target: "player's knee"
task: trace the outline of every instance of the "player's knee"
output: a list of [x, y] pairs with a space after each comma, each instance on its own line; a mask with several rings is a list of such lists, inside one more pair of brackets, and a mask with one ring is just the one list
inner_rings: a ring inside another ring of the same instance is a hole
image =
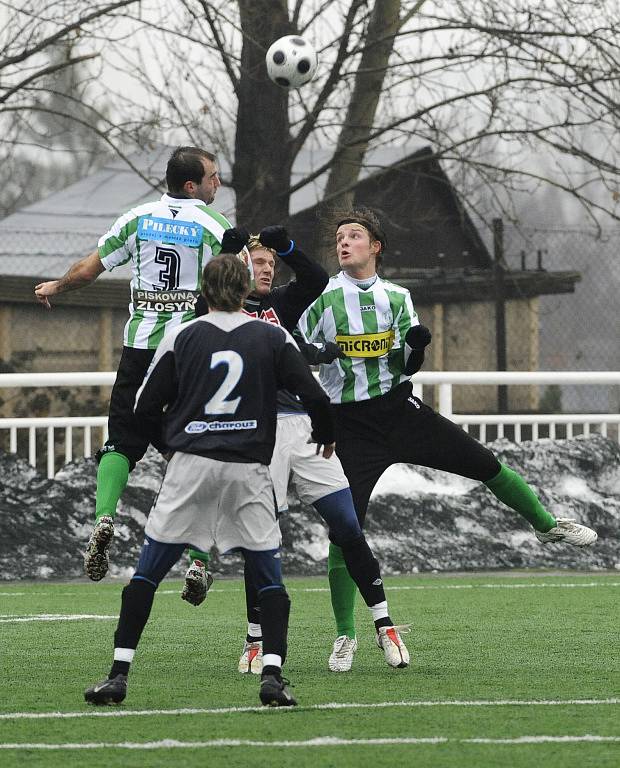
[[132, 581], [144, 581], [153, 585], [156, 589], [172, 567], [182, 555], [185, 548], [184, 545], [161, 543], [146, 535], [144, 544], [141, 551], [139, 561]]
[[342, 550], [345, 557], [350, 554], [356, 554], [360, 552], [366, 552], [369, 548], [364, 534], [358, 531], [357, 535], [345, 540], [339, 541], [334, 541], [333, 543], [337, 544]]
[[338, 546], [342, 546], [341, 542], [350, 542], [362, 536], [361, 527], [355, 509], [350, 489], [348, 488], [326, 495], [312, 504], [328, 526], [330, 540]]
[[264, 590], [284, 590], [282, 579], [280, 552], [278, 548], [273, 550], [259, 551], [243, 550], [245, 562], [250, 571], [251, 579], [259, 595]]

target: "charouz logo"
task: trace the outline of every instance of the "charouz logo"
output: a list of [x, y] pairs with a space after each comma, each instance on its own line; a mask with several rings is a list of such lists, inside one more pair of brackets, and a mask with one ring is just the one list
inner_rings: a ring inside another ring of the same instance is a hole
[[253, 429], [257, 428], [257, 420], [241, 420], [237, 421], [215, 421], [211, 422], [199, 421], [193, 421], [187, 424], [184, 431], [189, 434], [209, 432], [218, 432], [237, 431]]
[[203, 238], [203, 226], [195, 222], [180, 221], [157, 217], [143, 216], [138, 219], [137, 235], [139, 239], [178, 244], [194, 247], [200, 246]]

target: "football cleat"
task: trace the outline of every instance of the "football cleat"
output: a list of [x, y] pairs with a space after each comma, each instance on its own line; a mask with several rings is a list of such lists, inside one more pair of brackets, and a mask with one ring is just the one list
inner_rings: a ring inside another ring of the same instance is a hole
[[245, 640], [242, 654], [239, 660], [238, 671], [243, 674], [248, 673], [261, 674], [263, 665], [263, 650], [262, 641], [249, 642]]
[[261, 701], [263, 705], [272, 707], [289, 706], [294, 706], [298, 703], [293, 697], [288, 689], [289, 681], [283, 678], [278, 678], [274, 675], [266, 675], [261, 681], [259, 695]]
[[84, 557], [84, 566], [87, 576], [94, 581], [100, 581], [107, 573], [109, 565], [108, 556], [108, 551], [114, 535], [114, 521], [111, 516], [101, 515], [97, 520], [89, 540], [87, 548]]
[[127, 676], [120, 674], [111, 679], [106, 679], [87, 689], [84, 694], [85, 700], [90, 703], [98, 705], [118, 704], [125, 699], [127, 692]]
[[399, 634], [410, 631], [410, 625], [403, 625], [399, 626], [388, 626], [379, 628], [376, 640], [378, 647], [384, 651], [385, 658], [388, 665], [397, 668], [406, 668], [409, 664], [410, 658], [409, 653]]
[[339, 637], [334, 641], [333, 650], [328, 661], [328, 667], [330, 671], [337, 672], [346, 672], [350, 670], [352, 665], [354, 654], [357, 649], [357, 639], [352, 639], [345, 635]]
[[200, 605], [206, 598], [209, 589], [213, 582], [213, 578], [210, 572], [206, 570], [205, 564], [196, 558], [191, 564], [186, 573], [184, 586], [180, 597], [194, 606]]
[[580, 547], [588, 546], [594, 543], [598, 537], [597, 532], [586, 526], [582, 525], [571, 519], [557, 518], [555, 527], [546, 532], [535, 531], [535, 534], [539, 541], [545, 544], [549, 543], [564, 542]]

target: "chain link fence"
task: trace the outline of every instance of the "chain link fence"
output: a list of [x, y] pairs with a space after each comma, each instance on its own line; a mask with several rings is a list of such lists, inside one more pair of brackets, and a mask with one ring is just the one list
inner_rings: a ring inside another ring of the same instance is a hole
[[[620, 370], [620, 313], [618, 297], [620, 293], [620, 227], [599, 232], [586, 229], [531, 229], [508, 226], [504, 228], [504, 260], [507, 270], [505, 277], [506, 283], [512, 279], [511, 274], [521, 271], [578, 273], [579, 279], [575, 284], [573, 293], [543, 295], [538, 299], [539, 370], [593, 371]], [[539, 411], [549, 413], [619, 412], [620, 407], [620, 387], [551, 385], [541, 392]]]

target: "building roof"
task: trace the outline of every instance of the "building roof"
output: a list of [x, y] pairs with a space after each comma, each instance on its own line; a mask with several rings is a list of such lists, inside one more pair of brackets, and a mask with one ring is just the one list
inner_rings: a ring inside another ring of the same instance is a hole
[[[63, 274], [70, 265], [95, 249], [100, 236], [107, 231], [116, 218], [138, 204], [159, 198], [165, 188], [164, 171], [172, 147], [161, 146], [131, 155], [131, 164], [142, 171], [142, 177], [118, 157], [108, 159], [100, 169], [67, 187], [23, 208], [0, 221], [0, 274], [51, 278]], [[218, 192], [214, 207], [233, 221], [235, 212], [235, 193], [226, 182], [230, 177], [230, 166], [223, 158], [217, 158], [224, 183]], [[293, 184], [326, 162], [331, 154], [328, 150], [301, 151], [292, 174]], [[325, 173], [291, 197], [291, 208], [293, 212], [310, 207], [319, 199], [326, 181]], [[383, 148], [370, 153], [363, 176], [400, 159], [407, 151], [403, 148]], [[124, 267], [103, 273], [99, 279], [128, 279], [130, 268]]]

